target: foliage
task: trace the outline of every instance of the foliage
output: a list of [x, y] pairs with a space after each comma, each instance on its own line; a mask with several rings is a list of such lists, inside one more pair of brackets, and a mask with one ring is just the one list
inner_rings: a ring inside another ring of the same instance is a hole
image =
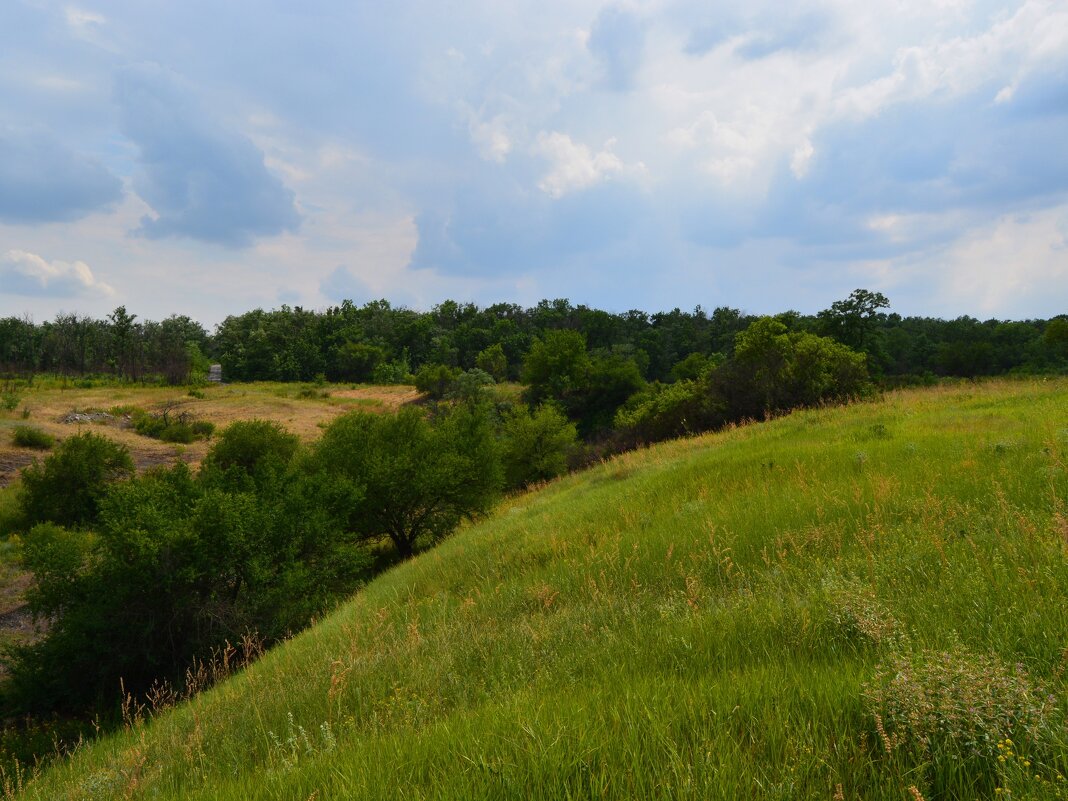
[[498, 383], [505, 381], [508, 376], [508, 360], [502, 344], [498, 342], [481, 351], [476, 358], [475, 366], [488, 374]]
[[566, 473], [569, 459], [578, 447], [577, 429], [557, 407], [550, 403], [544, 403], [533, 412], [524, 404], [515, 405], [505, 416], [501, 426], [502, 450], [501, 454], [506, 488], [518, 489], [540, 481], [546, 481]]
[[447, 399], [473, 403], [479, 402], [483, 397], [487, 389], [495, 385], [493, 377], [477, 367], [459, 374], [450, 384], [445, 395]]
[[711, 393], [707, 380], [677, 380], [674, 384], [653, 383], [634, 395], [617, 411], [614, 422], [616, 428], [624, 432], [635, 442], [649, 443], [687, 434], [698, 433], [716, 428], [730, 418], [725, 403]]
[[526, 391], [529, 402], [535, 405], [547, 400], [563, 402], [586, 386], [591, 363], [586, 348], [586, 339], [580, 332], [569, 330], [549, 330], [544, 336], [533, 341], [522, 366], [522, 381], [527, 387]]
[[777, 412], [829, 401], [840, 401], [859, 396], [868, 390], [868, 376], [864, 356], [831, 339], [801, 332], [789, 332], [784, 324], [766, 316], [754, 322], [744, 331], [737, 335], [733, 358], [710, 375], [713, 391], [725, 400], [733, 419], [758, 418], [769, 412]]
[[1036, 760], [1049, 755], [1059, 728], [1063, 730], [1065, 720], [1048, 691], [1035, 683], [1021, 664], [1011, 667], [994, 655], [972, 654], [959, 646], [947, 651], [900, 654], [878, 667], [865, 692], [881, 744], [889, 757], [900, 748], [917, 761], [929, 763], [930, 781], [940, 794], [949, 788], [937, 787], [941, 776], [958, 773], [991, 790], [997, 779], [999, 762], [1005, 762], [1005, 742]]
[[278, 423], [265, 420], [247, 420], [234, 422], [221, 432], [202, 464], [202, 470], [208, 483], [229, 488], [247, 489], [251, 487], [262, 488], [270, 485], [286, 471], [299, 446], [299, 437], [288, 432]]
[[141, 435], [167, 442], [188, 444], [198, 439], [210, 439], [216, 427], [209, 421], [194, 419], [190, 413], [182, 411], [177, 412], [174, 406], [168, 406], [156, 415], [138, 411], [134, 416], [134, 430]]
[[178, 682], [185, 670], [212, 650], [254, 631], [270, 642], [301, 626], [359, 580], [369, 561], [345, 536], [341, 526], [348, 509], [359, 497], [349, 484], [317, 478], [311, 481], [297, 469], [251, 491], [226, 489], [199, 479], [183, 464], [112, 486], [102, 504], [100, 516], [93, 534], [67, 530], [53, 524], [38, 525], [24, 537], [23, 562], [36, 578], [27, 599], [35, 617], [50, 621], [44, 639], [13, 651], [8, 702], [22, 711], [95, 707], [116, 695], [122, 679], [124, 690], [141, 695], [159, 680]]
[[50, 450], [55, 443], [55, 438], [51, 435], [35, 427], [25, 425], [15, 426], [12, 432], [12, 440], [13, 444], [19, 447], [25, 447], [40, 450]]
[[386, 361], [386, 352], [380, 347], [362, 342], [347, 342], [338, 349], [336, 360], [336, 366], [335, 377], [339, 380], [346, 381], [367, 382], [374, 376], [376, 369]]
[[134, 465], [127, 448], [104, 436], [87, 432], [66, 438], [42, 463], [35, 463], [23, 470], [21, 501], [25, 516], [30, 523], [51, 522], [66, 526], [90, 525], [96, 520], [102, 500], [109, 485], [133, 475]]
[[459, 368], [436, 364], [424, 365], [416, 374], [414, 384], [419, 391], [426, 394], [433, 399], [440, 399], [444, 398], [451, 385], [462, 372]]
[[463, 520], [487, 511], [501, 485], [499, 458], [487, 417], [482, 409], [464, 404], [445, 412], [432, 423], [420, 409], [406, 408], [391, 416], [354, 412], [338, 418], [326, 429], [316, 449], [314, 461], [321, 473], [346, 478], [363, 489], [363, 500], [350, 511], [349, 528], [363, 538], [389, 537], [402, 557], [411, 556], [418, 544], [435, 542], [450, 533]]

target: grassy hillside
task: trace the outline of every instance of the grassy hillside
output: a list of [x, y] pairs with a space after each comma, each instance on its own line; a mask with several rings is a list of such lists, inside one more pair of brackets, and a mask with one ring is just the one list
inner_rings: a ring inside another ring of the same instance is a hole
[[83, 749], [30, 784], [22, 797], [40, 799], [160, 799], [791, 798], [1065, 798], [1068, 752], [1063, 710], [1068, 695], [1068, 382], [1051, 380], [904, 392], [877, 403], [810, 412], [634, 453], [511, 501], [490, 518], [382, 577], [327, 619], [197, 700]]

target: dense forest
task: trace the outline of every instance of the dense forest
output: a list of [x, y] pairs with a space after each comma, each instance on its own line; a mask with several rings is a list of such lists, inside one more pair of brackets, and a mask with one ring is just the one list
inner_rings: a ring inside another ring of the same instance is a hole
[[[689, 357], [730, 358], [737, 335], [758, 318], [730, 307], [649, 313], [635, 310], [615, 314], [559, 299], [542, 301], [530, 308], [502, 303], [484, 307], [447, 300], [424, 313], [377, 300], [360, 306], [348, 301], [320, 312], [287, 305], [272, 311], [256, 310], [228, 317], [211, 333], [188, 316], [173, 316], [161, 321], [142, 321], [121, 306], [104, 320], [66, 313], [42, 324], [15, 317], [0, 319], [0, 371], [10, 376], [45, 373], [79, 377], [103, 373], [131, 380], [182, 383], [202, 376], [210, 362], [222, 363], [226, 380], [330, 381], [401, 383], [427, 365], [484, 370], [498, 380], [520, 380], [523, 362], [534, 344], [552, 330], [567, 330], [581, 333], [590, 356], [631, 360], [644, 381], [670, 382], [679, 377], [677, 367]], [[1049, 320], [1001, 321], [962, 317], [952, 320], [903, 316], [889, 312], [887, 299], [881, 294], [859, 290], [814, 316], [788, 311], [774, 317], [790, 332], [824, 335], [867, 355], [867, 369], [874, 378], [890, 384], [940, 376], [973, 377], [1019, 372], [1061, 372], [1068, 368], [1068, 313]]]

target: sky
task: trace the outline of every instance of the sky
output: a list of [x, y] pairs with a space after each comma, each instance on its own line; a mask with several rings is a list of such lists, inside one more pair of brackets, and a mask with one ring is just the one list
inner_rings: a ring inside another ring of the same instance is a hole
[[61, 311], [101, 315], [122, 304], [145, 319], [185, 313], [211, 326], [230, 314], [288, 304], [313, 308], [378, 299], [425, 310], [445, 300], [524, 303], [559, 297], [613, 311], [730, 306], [752, 313], [817, 312], [859, 287], [884, 292], [900, 314], [1024, 319], [1068, 313], [1068, 1], [894, 0], [795, 2], [500, 0], [210, 0], [0, 0], [0, 314], [48, 319]]

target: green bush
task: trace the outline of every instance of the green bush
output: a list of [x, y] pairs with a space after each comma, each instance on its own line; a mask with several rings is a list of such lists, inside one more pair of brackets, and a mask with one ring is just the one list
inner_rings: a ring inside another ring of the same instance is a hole
[[38, 525], [24, 538], [23, 563], [37, 578], [28, 600], [35, 615], [51, 621], [45, 639], [11, 654], [12, 695], [20, 710], [79, 709], [118, 694], [120, 677], [127, 692], [141, 693], [159, 678], [177, 682], [194, 659], [207, 657], [211, 650], [255, 630], [269, 642], [301, 627], [356, 584], [369, 563], [365, 553], [354, 551], [342, 530], [343, 514], [360, 497], [339, 481], [312, 484], [295, 474], [259, 492], [227, 492], [198, 480], [184, 463], [114, 486], [103, 501], [95, 535], [71, 531], [52, 524]]
[[202, 470], [205, 480], [229, 487], [263, 487], [287, 470], [298, 448], [300, 438], [288, 432], [276, 422], [263, 420], [248, 420], [233, 423], [223, 430], [204, 460]]
[[631, 442], [650, 443], [687, 434], [703, 432], [725, 423], [725, 412], [723, 404], [710, 392], [707, 382], [696, 380], [678, 380], [672, 384], [652, 384], [633, 396], [617, 411], [614, 422], [616, 428], [625, 433]]
[[19, 447], [23, 447], [41, 450], [50, 450], [55, 443], [55, 439], [52, 435], [31, 426], [20, 425], [13, 430], [12, 439], [13, 444]]
[[568, 460], [578, 446], [577, 429], [558, 408], [551, 404], [543, 404], [532, 413], [526, 405], [518, 405], [506, 414], [501, 427], [502, 449], [502, 460], [506, 486], [510, 489], [517, 489], [539, 481], [549, 480], [565, 473], [568, 467]]
[[209, 439], [213, 433], [216, 426], [208, 421], [192, 420], [185, 414], [173, 418], [166, 412], [159, 414], [147, 414], [138, 410], [135, 417], [134, 428], [136, 432], [144, 436], [167, 442], [188, 444], [198, 439]]
[[28, 523], [51, 522], [66, 526], [79, 526], [93, 523], [97, 518], [100, 503], [109, 485], [131, 477], [134, 472], [134, 465], [127, 448], [103, 436], [88, 432], [68, 437], [41, 463], [35, 463], [23, 470], [21, 502]]
[[18, 405], [20, 401], [20, 396], [16, 393], [5, 393], [0, 396], [0, 407], [7, 411], [13, 411]]
[[443, 399], [453, 383], [462, 373], [461, 369], [438, 364], [426, 364], [416, 373], [414, 382], [417, 389], [431, 398], [437, 400]]

